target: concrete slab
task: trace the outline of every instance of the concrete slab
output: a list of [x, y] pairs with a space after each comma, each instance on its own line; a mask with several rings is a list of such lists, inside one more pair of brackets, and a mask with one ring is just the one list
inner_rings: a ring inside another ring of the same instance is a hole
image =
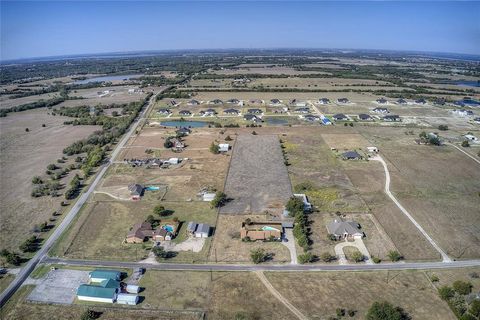
[[72, 304], [75, 298], [77, 288], [80, 284], [89, 282], [88, 271], [61, 269], [53, 270], [48, 273], [45, 278], [37, 280], [37, 285], [27, 298], [28, 300], [47, 303]]

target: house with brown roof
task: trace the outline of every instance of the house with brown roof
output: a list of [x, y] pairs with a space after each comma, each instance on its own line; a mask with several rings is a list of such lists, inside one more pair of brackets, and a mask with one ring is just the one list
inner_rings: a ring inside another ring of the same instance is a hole
[[248, 220], [243, 222], [241, 227], [240, 236], [242, 240], [251, 241], [255, 241], [259, 240], [263, 241], [274, 240], [280, 240], [282, 236], [283, 227], [281, 222], [253, 222]]
[[126, 242], [129, 243], [142, 243], [147, 240], [153, 236], [153, 230], [151, 224], [147, 222], [141, 222], [143, 223], [138, 223], [134, 225], [130, 231], [128, 233], [126, 237]]

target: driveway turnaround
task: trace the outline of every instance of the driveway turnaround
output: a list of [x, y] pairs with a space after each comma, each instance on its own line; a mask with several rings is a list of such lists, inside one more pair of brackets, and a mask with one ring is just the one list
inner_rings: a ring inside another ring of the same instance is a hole
[[340, 243], [335, 246], [335, 251], [336, 255], [339, 259], [339, 263], [342, 265], [348, 264], [346, 257], [343, 250], [344, 248], [349, 246], [357, 248], [360, 252], [365, 258], [364, 262], [368, 264], [372, 264], [372, 262], [371, 257], [362, 239], [358, 238], [357, 238], [352, 242], [348, 242], [350, 241], [345, 240], [345, 242]]
[[372, 160], [381, 162], [384, 168], [385, 173], [386, 177], [385, 188], [385, 192], [396, 205], [407, 217], [425, 237], [435, 249], [439, 252], [442, 257], [442, 262], [453, 262], [448, 256], [436, 243], [426, 232], [423, 228], [399, 202], [393, 195], [390, 191], [390, 176], [388, 168], [386, 163], [383, 158], [379, 155], [376, 156], [369, 159]]
[[57, 270], [52, 270], [42, 279], [36, 280], [37, 285], [29, 295], [27, 299], [33, 301], [46, 303], [69, 304], [73, 303], [78, 286], [89, 282], [88, 271], [61, 269], [55, 269]]

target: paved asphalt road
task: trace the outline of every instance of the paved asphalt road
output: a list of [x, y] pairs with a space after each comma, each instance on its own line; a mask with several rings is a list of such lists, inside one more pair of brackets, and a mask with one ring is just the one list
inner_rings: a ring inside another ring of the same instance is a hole
[[139, 116], [135, 122], [131, 126], [129, 130], [118, 144], [112, 153], [109, 161], [101, 169], [94, 180], [89, 187], [87, 191], [83, 193], [74, 206], [70, 210], [66, 216], [60, 224], [54, 231], [37, 252], [19, 272], [12, 282], [0, 295], [0, 307], [2, 307], [28, 277], [35, 267], [46, 255], [49, 250], [62, 233], [66, 230], [81, 208], [95, 188], [115, 158], [131, 136], [135, 131], [141, 120], [145, 115], [150, 106], [155, 103], [156, 95], [152, 95], [148, 105]]
[[356, 271], [389, 270], [435, 269], [458, 268], [480, 266], [480, 260], [453, 261], [448, 263], [438, 261], [436, 262], [406, 262], [373, 264], [363, 264], [341, 265], [336, 264], [322, 265], [307, 265], [279, 264], [275, 265], [227, 264], [188, 264], [166, 263], [153, 264], [143, 263], [114, 261], [80, 260], [53, 258], [47, 257], [41, 262], [47, 263], [76, 266], [110, 267], [113, 268], [136, 268], [141, 267], [146, 269], [180, 271], [178, 270], [189, 271]]

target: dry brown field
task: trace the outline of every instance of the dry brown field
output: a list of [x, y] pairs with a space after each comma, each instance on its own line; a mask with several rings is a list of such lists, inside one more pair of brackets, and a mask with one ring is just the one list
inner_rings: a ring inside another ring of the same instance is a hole
[[22, 105], [38, 101], [42, 99], [44, 100], [48, 100], [58, 96], [60, 95], [56, 92], [51, 92], [53, 93], [49, 93], [43, 94], [30, 96], [19, 98], [12, 99], [8, 99], [8, 95], [4, 95], [0, 96], [0, 109], [4, 109]]
[[[63, 125], [63, 122], [70, 118], [48, 115], [47, 109], [38, 109], [16, 113], [11, 113], [6, 117], [0, 119], [1, 134], [0, 139], [0, 156], [1, 164], [0, 173], [1, 177], [0, 210], [2, 223], [0, 225], [0, 242], [3, 247], [14, 249], [26, 238], [34, 225], [42, 223], [50, 218], [53, 212], [59, 208], [59, 204], [65, 198], [61, 197], [53, 198], [49, 196], [38, 198], [32, 198], [30, 194], [32, 189], [31, 179], [36, 175], [43, 176], [48, 164], [56, 163], [56, 159], [61, 158], [63, 148], [75, 141], [86, 137], [91, 133], [100, 128], [96, 126], [71, 126]], [[60, 179], [60, 183], [65, 184], [75, 175], [71, 173], [66, 178]], [[68, 162], [57, 166], [67, 166]], [[25, 128], [29, 128], [30, 132], [25, 132]], [[42, 127], [43, 123], [47, 127]]]
[[423, 271], [398, 271], [390, 272], [383, 271], [379, 272], [336, 272], [314, 273], [293, 273], [271, 272], [265, 274], [272, 284], [287, 300], [311, 319], [328, 319], [336, 315], [336, 308], [350, 309], [356, 311], [354, 319], [364, 319], [366, 312], [374, 301], [388, 301], [394, 305], [402, 308], [414, 319], [437, 320], [456, 319], [446, 303], [439, 298], [436, 290]]
[[392, 180], [390, 188], [397, 198], [423, 227], [426, 231], [448, 254], [457, 259], [478, 258], [480, 254], [480, 240], [478, 234], [480, 223], [478, 212], [480, 201], [478, 195], [480, 188], [480, 172], [478, 164], [454, 148], [447, 146], [435, 147], [415, 144], [412, 140], [419, 134], [417, 129], [414, 136], [403, 135], [397, 130], [392, 130], [370, 127], [358, 128], [364, 136], [380, 149], [382, 155], [388, 164]]

